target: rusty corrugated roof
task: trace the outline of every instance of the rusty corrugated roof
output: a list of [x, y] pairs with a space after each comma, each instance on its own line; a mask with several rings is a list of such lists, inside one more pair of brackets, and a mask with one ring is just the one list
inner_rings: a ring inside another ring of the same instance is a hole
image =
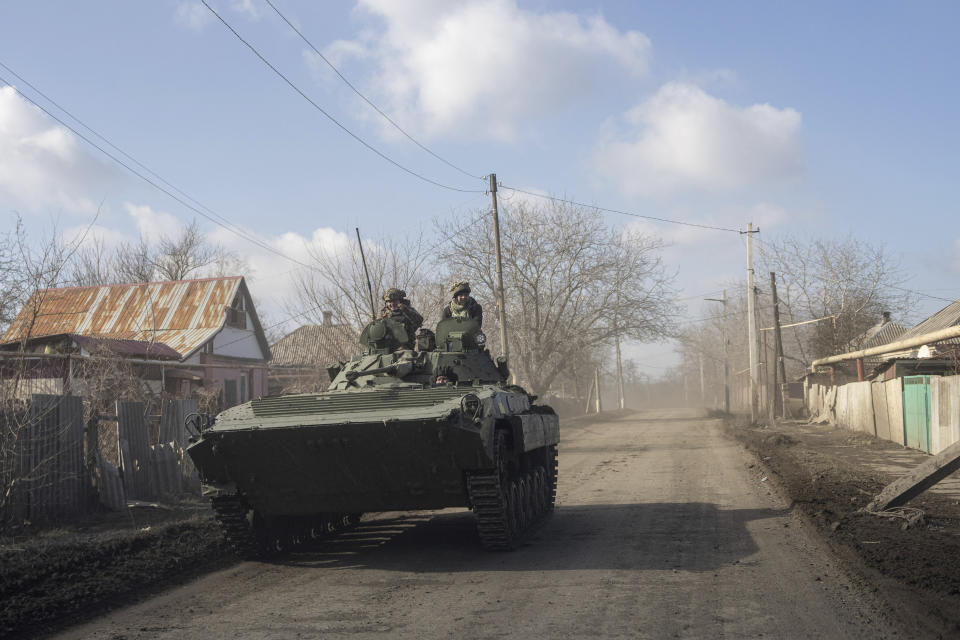
[[225, 308], [232, 303], [243, 281], [242, 275], [217, 278], [39, 290], [32, 296], [0, 340], [0, 345], [22, 340], [61, 334], [73, 334], [113, 339], [163, 343], [186, 358], [223, 328], [226, 318]]
[[324, 366], [334, 362], [347, 360], [354, 354], [361, 350], [358, 340], [359, 334], [354, 328], [347, 325], [308, 325], [302, 326], [281, 339], [270, 347], [272, 355], [271, 366]]

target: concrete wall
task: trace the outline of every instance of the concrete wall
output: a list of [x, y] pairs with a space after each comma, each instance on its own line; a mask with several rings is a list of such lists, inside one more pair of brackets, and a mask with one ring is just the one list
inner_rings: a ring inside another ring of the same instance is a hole
[[[836, 386], [812, 384], [807, 386], [805, 402], [812, 421], [831, 423], [840, 427], [863, 432], [904, 445], [902, 380], [898, 378], [889, 381], [857, 382]], [[960, 440], [960, 376], [933, 376], [930, 383], [931, 397], [931, 451], [935, 454]]]

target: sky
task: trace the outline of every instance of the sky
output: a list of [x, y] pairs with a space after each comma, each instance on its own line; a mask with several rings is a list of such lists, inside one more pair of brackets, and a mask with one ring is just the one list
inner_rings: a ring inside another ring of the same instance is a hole
[[[199, 0], [73, 2], [40, 0], [0, 5], [0, 230], [13, 228], [17, 215], [36, 238], [52, 227], [77, 235], [96, 217], [90, 233], [108, 244], [177, 231], [196, 217], [211, 239], [247, 257], [251, 290], [270, 321], [283, 320], [296, 260], [306, 261], [309, 246], [349, 244], [355, 227], [371, 239], [433, 230], [434, 220], [469, 215], [490, 205], [482, 177], [493, 172], [504, 185], [632, 213], [734, 230], [760, 227], [759, 244], [789, 235], [848, 236], [883, 245], [901, 259], [912, 288], [938, 298], [960, 299], [960, 231], [955, 193], [960, 143], [960, 43], [955, 34], [960, 5], [954, 2], [563, 2], [504, 0], [361, 0], [354, 2], [270, 1], [310, 43], [305, 42], [265, 0], [208, 0], [210, 6], [290, 82], [271, 70]], [[609, 225], [639, 228], [664, 239], [663, 261], [676, 275], [677, 296], [688, 306], [688, 320], [704, 315], [723, 286], [746, 275], [743, 235], [610, 213]], [[140, 172], [149, 175], [64, 115], [37, 90], [241, 233], [230, 232], [137, 177], [29, 102], [34, 101]], [[675, 362], [670, 345], [632, 345], [627, 352], [653, 377]], [[323, 61], [323, 56], [372, 103], [442, 161], [413, 143], [365, 102]], [[947, 303], [923, 296], [909, 325]], [[504, 188], [502, 206], [521, 196]]]

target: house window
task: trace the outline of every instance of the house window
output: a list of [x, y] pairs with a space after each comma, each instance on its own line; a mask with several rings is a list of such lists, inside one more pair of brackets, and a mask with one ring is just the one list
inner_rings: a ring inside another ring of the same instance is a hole
[[239, 381], [239, 402], [242, 403], [246, 402], [248, 399], [247, 378], [247, 374], [241, 374]]
[[227, 325], [235, 328], [246, 329], [246, 316], [244, 300], [244, 296], [238, 296], [234, 301], [233, 305], [227, 308]]

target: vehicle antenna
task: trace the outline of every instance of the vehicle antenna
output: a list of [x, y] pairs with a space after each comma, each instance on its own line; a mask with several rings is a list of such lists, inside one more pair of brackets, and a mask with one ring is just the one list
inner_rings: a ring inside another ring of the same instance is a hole
[[355, 227], [356, 233], [362, 261], [364, 269], [369, 296], [372, 320], [376, 320], [376, 309], [372, 287], [361, 240], [358, 227]]

